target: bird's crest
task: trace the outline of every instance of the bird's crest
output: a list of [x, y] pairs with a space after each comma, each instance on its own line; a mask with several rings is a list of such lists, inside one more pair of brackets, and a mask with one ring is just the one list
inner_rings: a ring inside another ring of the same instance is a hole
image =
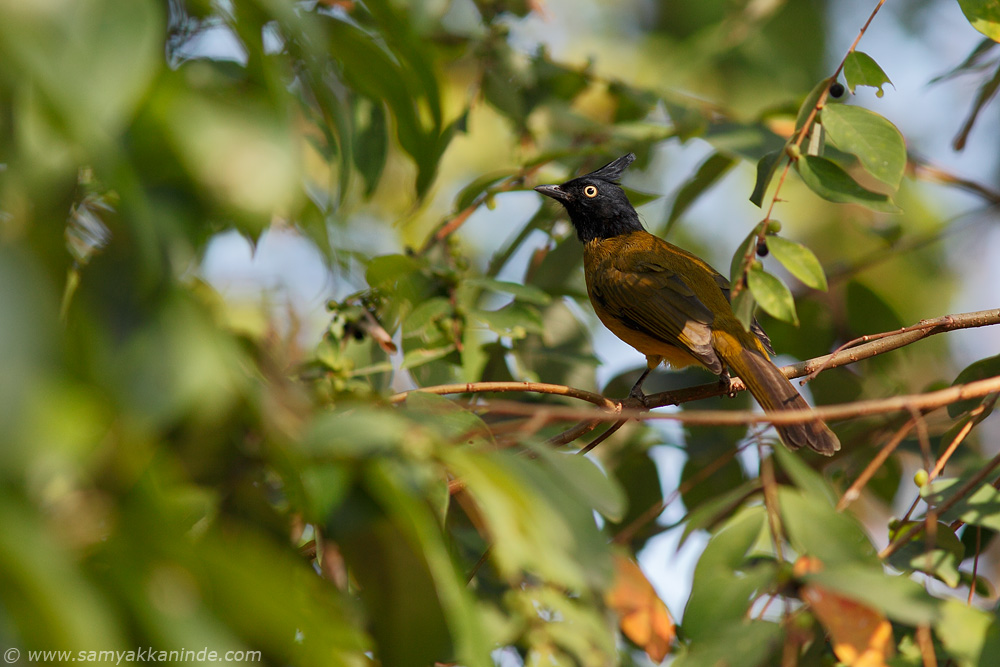
[[586, 176], [610, 182], [617, 183], [621, 178], [624, 172], [628, 167], [636, 158], [635, 153], [629, 153], [603, 166]]

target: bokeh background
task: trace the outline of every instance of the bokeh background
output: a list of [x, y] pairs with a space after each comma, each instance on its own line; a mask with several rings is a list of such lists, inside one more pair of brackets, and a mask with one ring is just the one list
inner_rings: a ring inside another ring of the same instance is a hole
[[[633, 150], [640, 157], [623, 181], [649, 230], [704, 257], [723, 272], [764, 212], [750, 201], [759, 158], [785, 144], [806, 94], [835, 70], [877, 3], [858, 0], [632, 0], [224, 1], [0, 0], [0, 645], [29, 649], [126, 649], [138, 646], [255, 651], [272, 664], [650, 664], [657, 650], [618, 628], [613, 538], [630, 531], [615, 547], [634, 557], [682, 629], [672, 646], [681, 664], [713, 664], [700, 639], [770, 665], [794, 637], [774, 621], [801, 608], [762, 611], [744, 628], [748, 599], [704, 615], [696, 568], [722, 527], [762, 520], [758, 451], [744, 428], [628, 425], [584, 459], [541, 444], [561, 429], [493, 416], [473, 401], [409, 400], [406, 410], [387, 405], [394, 392], [450, 382], [533, 379], [623, 397], [644, 361], [600, 326], [587, 304], [577, 241], [562, 212], [530, 189], [536, 184], [560, 182]], [[833, 103], [863, 106], [890, 120], [904, 135], [910, 159], [892, 214], [824, 201], [790, 173], [773, 213], [785, 237], [810, 247], [827, 272], [829, 291], [808, 290], [770, 257], [763, 261], [796, 295], [799, 327], [759, 312], [783, 363], [819, 356], [850, 339], [953, 313], [996, 308], [1000, 277], [1000, 107], [988, 100], [999, 52], [953, 0], [885, 3], [858, 44], [892, 80], [880, 91], [864, 85]], [[997, 515], [986, 511], [981, 522], [952, 530], [942, 563], [892, 562], [920, 582], [928, 599], [885, 608], [914, 661], [914, 628], [933, 624], [938, 649], [976, 665], [987, 630], [954, 652], [961, 611], [943, 605], [974, 590], [975, 623], [996, 634]], [[976, 374], [995, 374], [1000, 332], [995, 326], [951, 332], [869, 361], [823, 373], [804, 390], [815, 403], [840, 403], [943, 388], [976, 361]], [[890, 525], [919, 493], [911, 478], [951, 439], [967, 413], [927, 416], [927, 439], [912, 431], [851, 509], [861, 533], [808, 504], [809, 517], [832, 521], [829, 539], [861, 535], [871, 549], [886, 546]], [[831, 462], [802, 457], [817, 476], [784, 466], [783, 490], [805, 479], [832, 494], [842, 493], [908, 415], [836, 423], [845, 451]], [[1000, 450], [1000, 428], [995, 417], [978, 422], [945, 476], [972, 474]], [[649, 379], [648, 391], [713, 381], [708, 373], [661, 371]], [[763, 538], [744, 550], [787, 579], [786, 558]], [[831, 649], [802, 641], [800, 664], [823, 664]], [[744, 398], [707, 400], [682, 409], [752, 407]], [[635, 521], [666, 499], [672, 500], [656, 521]], [[857, 163], [830, 151], [864, 182]], [[793, 534], [789, 554], [809, 545]]]
[[[718, 36], [725, 3], [633, 2], [575, 2], [555, 0], [538, 4], [540, 11], [509, 21], [511, 47], [526, 57], [543, 47], [556, 61], [575, 67], [591, 66], [598, 77], [687, 94], [747, 119], [790, 100], [836, 67], [875, 3], [856, 1], [760, 4], [767, 19], [778, 5], [799, 4], [779, 12], [788, 24], [769, 25], [762, 34], [749, 25], [742, 27], [752, 35], [739, 57], [726, 53], [726, 44], [708, 44]], [[958, 151], [952, 145], [984, 79], [974, 71], [938, 81], [962, 62], [982, 39], [953, 0], [937, 0], [884, 7], [858, 47], [876, 59], [894, 83], [879, 97], [873, 88], [857, 88], [855, 102], [888, 117], [902, 132], [912, 155], [960, 178], [996, 188], [1000, 165], [997, 108], [987, 106], [967, 145]], [[924, 231], [935, 262], [916, 289], [892, 265], [868, 272], [866, 284], [894, 308], [900, 326], [944, 314], [982, 310], [995, 306], [1000, 277], [1000, 235], [991, 203], [960, 188], [910, 181], [906, 186], [917, 205], [907, 208], [907, 224]], [[230, 299], [267, 304], [281, 316], [294, 311], [304, 346], [313, 345], [329, 323], [326, 301], [350, 295], [365, 285], [357, 276], [329, 270], [323, 254], [294, 230], [270, 231], [253, 247], [235, 231], [213, 238], [201, 268], [206, 279]], [[390, 216], [357, 215], [356, 226], [368, 231], [342, 230], [344, 245], [372, 252], [396, 252], [421, 243], [427, 229], [454, 211], [455, 193], [479, 176], [519, 164], [534, 151], [520, 147], [517, 128], [496, 109], [485, 103], [472, 109], [467, 134], [456, 138], [441, 162], [439, 182], [428, 202], [414, 213], [403, 196]], [[713, 191], [694, 202], [676, 235], [719, 269], [727, 266], [738, 244], [763, 213], [747, 200], [755, 179], [754, 165], [746, 160], [722, 178]], [[650, 230], [660, 231], [677, 192], [715, 148], [711, 142], [696, 139], [657, 143], [646, 170], [628, 175], [627, 184], [658, 197], [638, 209]], [[498, 194], [493, 208], [479, 207], [459, 232], [465, 248], [482, 262], [515, 236], [544, 202], [533, 191]], [[821, 255], [828, 266], [846, 265], [861, 254], [836, 226], [851, 223], [851, 217], [802, 190], [779, 207], [778, 220], [788, 220], [800, 239], [819, 234]], [[642, 561], [671, 609], [683, 608], [702, 540], [694, 540], [679, 554], [675, 553], [680, 531], [650, 543]], [[643, 364], [637, 353], [602, 327], [583, 304], [575, 313], [587, 324], [599, 365], [596, 371], [599, 386]], [[1000, 347], [1000, 329], [985, 328], [953, 332], [936, 356], [958, 370]], [[225, 26], [196, 46], [199, 53], [240, 59]], [[676, 488], [685, 453], [665, 449], [657, 453], [666, 492]], [[577, 101], [570, 113], [610, 119], [610, 102], [596, 93]], [[546, 242], [541, 233], [500, 276], [521, 281], [530, 249]], [[457, 77], [451, 94], [460, 101], [473, 92], [467, 80]], [[559, 181], [569, 174], [551, 171], [537, 182]], [[983, 427], [995, 442], [1000, 427], [988, 422]], [[679, 507], [667, 521], [681, 521], [685, 511]], [[814, 230], [835, 219], [827, 235]], [[434, 12], [461, 12], [442, 3]], [[403, 377], [398, 388], [410, 388]]]

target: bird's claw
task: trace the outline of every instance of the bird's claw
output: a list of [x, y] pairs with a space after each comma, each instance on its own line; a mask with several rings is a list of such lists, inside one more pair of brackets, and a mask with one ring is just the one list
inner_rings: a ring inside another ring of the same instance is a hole
[[628, 401], [638, 403], [642, 409], [650, 409], [649, 398], [639, 387], [633, 387], [628, 396]]
[[733, 387], [733, 383], [728, 372], [724, 371], [719, 377], [720, 383], [724, 391], [729, 398], [735, 398], [738, 393]]

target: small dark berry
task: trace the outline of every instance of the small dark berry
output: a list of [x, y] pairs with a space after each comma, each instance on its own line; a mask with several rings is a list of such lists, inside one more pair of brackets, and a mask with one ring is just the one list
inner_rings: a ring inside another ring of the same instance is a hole
[[837, 99], [841, 98], [845, 94], [845, 89], [844, 85], [839, 82], [835, 82], [830, 86], [829, 90], [829, 94], [832, 98]]
[[756, 253], [760, 257], [766, 257], [769, 251], [767, 246], [766, 241], [762, 240], [757, 244]]

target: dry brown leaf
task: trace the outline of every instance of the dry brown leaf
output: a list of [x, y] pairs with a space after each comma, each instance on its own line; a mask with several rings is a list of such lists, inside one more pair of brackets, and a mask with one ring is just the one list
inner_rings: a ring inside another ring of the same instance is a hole
[[674, 622], [666, 606], [656, 592], [635, 561], [617, 553], [614, 558], [615, 572], [615, 580], [613, 586], [606, 594], [605, 599], [608, 606], [618, 614], [620, 627], [624, 635], [644, 650], [653, 661], [660, 662], [665, 658], [676, 635]]
[[[848, 667], [887, 667], [886, 660], [894, 655], [894, 648], [891, 624], [883, 614], [878, 611], [814, 584], [804, 584], [801, 588], [801, 598], [809, 607], [814, 615], [829, 634], [835, 655]], [[822, 563], [817, 559], [803, 556], [794, 564], [794, 575], [799, 576], [822, 569]]]

